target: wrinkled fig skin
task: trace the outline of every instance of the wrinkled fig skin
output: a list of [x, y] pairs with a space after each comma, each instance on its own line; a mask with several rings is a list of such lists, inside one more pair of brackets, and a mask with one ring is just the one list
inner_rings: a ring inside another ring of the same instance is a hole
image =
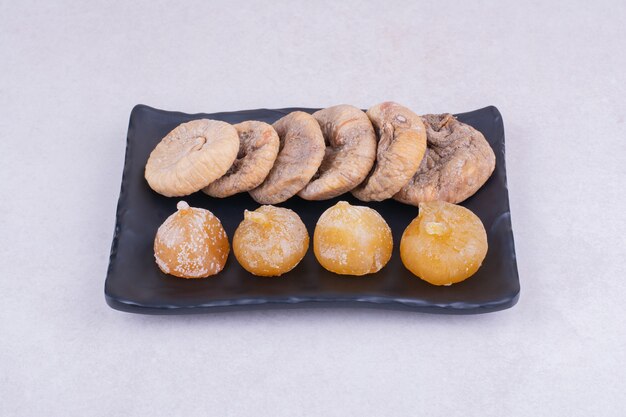
[[258, 121], [248, 121], [233, 125], [237, 131], [240, 143], [237, 158], [226, 174], [202, 190], [207, 194], [214, 197], [223, 198], [242, 192], [250, 191], [260, 185], [268, 175], [276, 159], [279, 149], [279, 139], [278, 135], [272, 126], [266, 123]]
[[299, 111], [295, 111], [278, 120], [273, 125], [280, 139], [280, 150], [273, 167], [263, 183], [258, 187], [250, 191], [252, 198], [260, 204], [277, 204], [285, 201], [297, 193], [307, 185], [320, 166], [325, 152], [325, 145], [323, 136], [317, 121], [309, 114]]
[[420, 202], [443, 201], [456, 204], [463, 201], [472, 195], [488, 180], [495, 168], [495, 156], [492, 149], [481, 133], [470, 126], [460, 122], [450, 114], [423, 116], [427, 132], [427, 148], [425, 156], [416, 174], [394, 197], [397, 201], [417, 206]]
[[236, 129], [232, 125], [221, 121], [205, 119], [200, 119], [181, 124], [166, 135], [155, 148], [150, 155], [145, 168], [145, 178], [153, 190], [167, 197], [183, 196], [188, 195], [200, 190], [226, 173], [236, 158], [239, 147], [239, 140]]
[[323, 200], [333, 198], [351, 190], [363, 181], [371, 169], [376, 157], [376, 136], [372, 125], [368, 117], [362, 110], [350, 105], [338, 105], [315, 112], [313, 116], [319, 124], [326, 143], [325, 155], [321, 165], [314, 178], [298, 195], [306, 200]]
[[407, 108], [396, 103], [390, 102], [384, 102], [369, 109], [367, 113], [379, 137], [377, 149], [376, 161], [373, 169], [364, 182], [352, 191], [353, 195], [363, 201], [381, 201], [391, 197], [403, 187], [416, 172], [423, 157], [426, 146], [426, 134], [424, 125], [420, 117]]

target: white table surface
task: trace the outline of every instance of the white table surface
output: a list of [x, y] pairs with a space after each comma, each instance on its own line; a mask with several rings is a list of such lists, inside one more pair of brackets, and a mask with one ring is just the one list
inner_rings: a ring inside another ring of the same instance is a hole
[[[260, 2], [200, 2], [180, 6], [161, 1], [34, 2], [0, 0], [0, 416], [209, 416], [368, 416], [442, 415], [449, 416], [626, 416], [626, 214], [626, 7], [624, 2], [470, 2], [385, 5], [381, 2], [281, 2], [271, 10]], [[104, 302], [103, 289], [121, 177], [129, 112], [137, 102], [187, 113], [294, 106], [322, 107], [347, 102], [364, 108], [384, 100], [398, 100], [420, 113], [470, 111], [493, 103], [501, 110], [505, 121], [510, 198], [522, 291], [519, 303], [511, 310], [479, 316], [449, 316], [348, 309], [273, 311], [170, 317], [132, 315], [112, 310]]]

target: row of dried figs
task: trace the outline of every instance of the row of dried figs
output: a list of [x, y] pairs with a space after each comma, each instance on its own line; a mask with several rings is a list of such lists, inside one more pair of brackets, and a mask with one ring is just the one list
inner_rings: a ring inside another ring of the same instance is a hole
[[[465, 280], [476, 272], [481, 265], [488, 248], [486, 232], [480, 219], [469, 210], [461, 206], [439, 201], [420, 203], [418, 216], [405, 229], [400, 242], [400, 256], [405, 267], [415, 275], [434, 285], [448, 285]], [[316, 224], [313, 239], [315, 257], [325, 269], [340, 275], [364, 275], [379, 272], [391, 259], [393, 244], [392, 231], [381, 215], [373, 209], [365, 206], [353, 206], [343, 200], [322, 213]], [[228, 238], [219, 220], [208, 210], [190, 207], [182, 201], [177, 204], [178, 211], [170, 216], [159, 228], [155, 237], [154, 248], [156, 263], [163, 272], [182, 278], [200, 278], [216, 275], [224, 268], [230, 251]], [[235, 231], [232, 242], [234, 254], [240, 265], [250, 273], [260, 276], [279, 276], [293, 269], [304, 257], [309, 247], [309, 235], [300, 217], [293, 210], [264, 204], [254, 211], [244, 211], [244, 218]]]
[[350, 192], [362, 201], [379, 201], [391, 198], [413, 205], [429, 201], [461, 202], [476, 192], [489, 178], [495, 167], [495, 154], [480, 132], [449, 114], [419, 116], [404, 106], [391, 102], [384, 102], [370, 108], [366, 113], [351, 105], [339, 105], [320, 110], [312, 114], [296, 111], [288, 114], [271, 125], [260, 121], [248, 121], [233, 125], [218, 120], [200, 119], [181, 124], [164, 137], [150, 155], [145, 170], [145, 177], [153, 190], [168, 197], [185, 196], [200, 190], [211, 196], [222, 198], [247, 191], [260, 204], [278, 204], [297, 194], [306, 200], [325, 200]]

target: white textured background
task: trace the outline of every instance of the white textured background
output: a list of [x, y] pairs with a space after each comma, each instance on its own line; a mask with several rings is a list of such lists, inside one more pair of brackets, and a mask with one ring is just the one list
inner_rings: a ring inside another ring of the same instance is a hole
[[[271, 8], [258, 2], [196, 2], [185, 5], [159, 1], [36, 2], [0, 0], [0, 416], [207, 416], [309, 416], [469, 416], [626, 416], [626, 254], [625, 243], [626, 133], [626, 5], [623, 1], [531, 2], [413, 2], [386, 4], [380, 1], [280, 2]], [[264, 107], [308, 106], [320, 107], [347, 102], [364, 108], [384, 100], [396, 100], [420, 112], [462, 112], [494, 104], [505, 118], [510, 195], [522, 290], [520, 303], [511, 310], [480, 316], [443, 316], [364, 310], [298, 310], [173, 317], [138, 316], [114, 311], [104, 304], [103, 289], [121, 177], [129, 112], [136, 103], [185, 112], [209, 112]]]

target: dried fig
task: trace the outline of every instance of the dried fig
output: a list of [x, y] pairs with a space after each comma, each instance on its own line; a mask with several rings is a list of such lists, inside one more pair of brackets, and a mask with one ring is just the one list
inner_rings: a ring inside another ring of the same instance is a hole
[[260, 185], [268, 175], [276, 159], [279, 148], [279, 136], [270, 124], [258, 121], [247, 121], [232, 126], [237, 130], [240, 143], [237, 158], [225, 175], [205, 187], [202, 191], [211, 196], [222, 198], [253, 189]]
[[236, 129], [228, 123], [216, 120], [200, 119], [181, 124], [167, 134], [155, 148], [150, 155], [145, 168], [145, 177], [152, 189], [160, 194], [170, 197], [187, 195], [200, 190], [226, 173], [236, 158], [239, 146], [239, 140]]
[[318, 169], [324, 156], [325, 148], [324, 139], [317, 121], [309, 114], [299, 111], [295, 111], [278, 120], [272, 125], [280, 137], [280, 150], [273, 167], [264, 182], [258, 187], [250, 191], [250, 195], [260, 204], [275, 204], [285, 201], [300, 191], [311, 179]]
[[309, 184], [297, 194], [301, 197], [308, 200], [319, 200], [333, 198], [353, 189], [362, 182], [370, 171], [376, 157], [376, 136], [372, 125], [366, 114], [358, 108], [348, 105], [338, 105], [315, 112], [313, 116], [319, 124], [327, 145], [324, 158], [319, 169]]
[[444, 201], [456, 204], [466, 199], [475, 193], [487, 180], [491, 175], [495, 167], [495, 156], [492, 149], [482, 134], [471, 126], [460, 122], [452, 114], [423, 115], [427, 136], [427, 150], [417, 172], [413, 177], [393, 198], [399, 201], [416, 206], [421, 202], [438, 201]]
[[352, 191], [353, 195], [363, 201], [380, 201], [391, 197], [403, 187], [416, 172], [423, 157], [426, 146], [426, 135], [424, 125], [420, 117], [407, 108], [396, 103], [390, 102], [384, 102], [369, 109], [367, 113], [377, 132], [379, 138], [375, 165], [366, 180]]

